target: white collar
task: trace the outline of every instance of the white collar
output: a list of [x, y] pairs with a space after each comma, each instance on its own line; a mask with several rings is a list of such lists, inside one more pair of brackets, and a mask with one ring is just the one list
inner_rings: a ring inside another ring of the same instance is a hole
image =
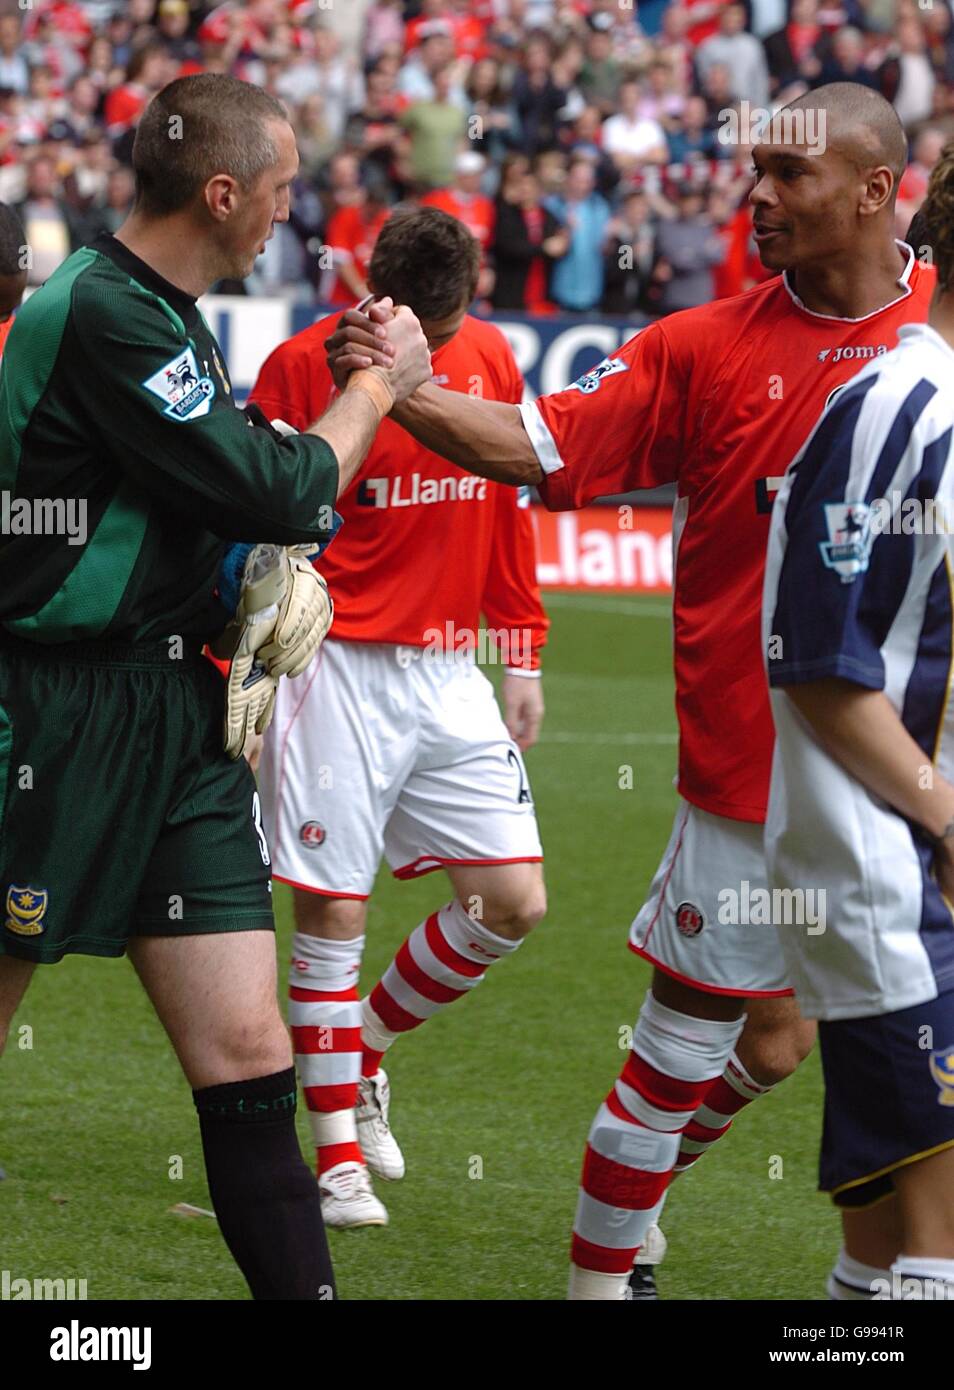
[[805, 313], [817, 319], [845, 323], [861, 323], [875, 316], [908, 296], [913, 292], [909, 282], [916, 260], [914, 249], [899, 239], [895, 239], [895, 243], [907, 256], [906, 264], [898, 279], [898, 283], [902, 288], [902, 292], [897, 298], [869, 313], [858, 318], [844, 318], [839, 316], [819, 313], [808, 308], [794, 290], [789, 281], [789, 271], [784, 271], [782, 277], [783, 284], [793, 303]]

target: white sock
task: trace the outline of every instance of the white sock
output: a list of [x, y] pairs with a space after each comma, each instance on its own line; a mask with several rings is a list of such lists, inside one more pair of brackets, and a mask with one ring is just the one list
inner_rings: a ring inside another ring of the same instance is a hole
[[842, 1248], [827, 1281], [826, 1289], [829, 1299], [837, 1301], [861, 1301], [874, 1299], [882, 1290], [890, 1287], [890, 1271], [868, 1265], [854, 1259]]
[[628, 1274], [619, 1275], [584, 1269], [571, 1264], [567, 1298], [571, 1301], [625, 1301], [628, 1284]]
[[954, 1300], [954, 1259], [900, 1255], [891, 1266], [891, 1298], [895, 1300]]

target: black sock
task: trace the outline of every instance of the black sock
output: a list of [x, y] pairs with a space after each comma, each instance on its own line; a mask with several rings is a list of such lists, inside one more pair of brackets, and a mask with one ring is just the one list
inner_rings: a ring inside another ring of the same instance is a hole
[[247, 1281], [253, 1298], [263, 1300], [318, 1300], [335, 1298], [333, 1271], [322, 1219], [317, 1181], [303, 1159], [295, 1129], [297, 1085], [293, 1066], [282, 1072], [238, 1082], [208, 1087], [192, 1092], [199, 1118], [210, 1195], [223, 1237]]

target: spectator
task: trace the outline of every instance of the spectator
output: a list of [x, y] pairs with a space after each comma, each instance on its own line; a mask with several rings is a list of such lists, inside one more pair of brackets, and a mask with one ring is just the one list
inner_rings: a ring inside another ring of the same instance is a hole
[[322, 168], [334, 153], [338, 144], [326, 119], [324, 99], [320, 92], [314, 92], [296, 109], [295, 128], [302, 176], [309, 182], [315, 182]]
[[466, 97], [459, 81], [457, 69], [454, 63], [454, 48], [449, 29], [445, 24], [438, 22], [424, 27], [421, 31], [421, 43], [408, 60], [400, 69], [398, 76], [398, 90], [408, 102], [429, 102], [435, 99], [437, 73], [450, 70], [452, 75], [448, 89], [452, 101], [463, 110], [466, 106]]
[[670, 64], [678, 90], [688, 92], [694, 84], [695, 73], [693, 48], [686, 37], [689, 21], [689, 13], [683, 5], [671, 2], [663, 13], [661, 33], [656, 49], [658, 56]]
[[936, 127], [930, 126], [921, 130], [914, 143], [912, 159], [901, 178], [896, 206], [896, 233], [902, 239], [913, 217], [923, 202], [926, 195], [929, 177], [948, 140], [947, 133]]
[[618, 184], [620, 176], [616, 164], [603, 147], [603, 126], [598, 107], [585, 107], [575, 121], [569, 136], [568, 151], [570, 158], [581, 157], [590, 161], [595, 168], [597, 190], [608, 198]]
[[705, 100], [699, 96], [690, 96], [686, 102], [681, 119], [673, 124], [673, 128], [666, 132], [669, 162], [679, 164], [730, 157], [732, 152], [729, 147], [720, 143], [716, 133], [709, 124], [708, 112]]
[[553, 262], [569, 250], [569, 236], [553, 214], [541, 201], [539, 184], [524, 155], [514, 154], [505, 158], [495, 210], [495, 230], [493, 244], [495, 279], [492, 300], [495, 309], [540, 312], [554, 312], [549, 293], [549, 283]]
[[638, 115], [642, 89], [638, 81], [628, 79], [622, 83], [620, 90], [620, 111], [605, 122], [603, 128], [603, 146], [623, 175], [627, 174], [643, 163], [665, 163], [667, 156], [666, 136], [658, 121]]
[[823, 32], [818, 20], [819, 0], [792, 0], [788, 22], [785, 27], [769, 35], [763, 42], [770, 76], [770, 88], [773, 93], [783, 90], [796, 81], [804, 81], [811, 84], [820, 76], [821, 64], [817, 51]]
[[677, 209], [674, 218], [661, 221], [657, 231], [656, 260], [653, 276], [657, 289], [654, 298], [655, 309], [660, 314], [666, 314], [707, 303], [713, 299], [715, 290], [713, 269], [725, 260], [726, 247], [706, 210], [706, 195], [695, 185], [688, 183], [680, 186], [677, 196]]
[[467, 81], [466, 90], [469, 113], [478, 120], [469, 133], [475, 149], [493, 163], [498, 163], [519, 143], [519, 129], [516, 113], [502, 79], [501, 66], [495, 58], [484, 58], [474, 64]]
[[458, 153], [455, 163], [454, 180], [450, 187], [429, 192], [421, 200], [422, 205], [435, 207], [462, 221], [481, 247], [481, 274], [478, 284], [477, 296], [482, 299], [489, 291], [489, 279], [486, 273], [487, 259], [494, 233], [495, 212], [493, 202], [481, 192], [482, 180], [487, 165], [484, 157], [472, 149]]
[[313, 31], [314, 51], [304, 55], [302, 61], [288, 68], [276, 84], [277, 93], [284, 101], [295, 104], [318, 92], [323, 98], [325, 120], [334, 140], [341, 141], [348, 116], [362, 105], [364, 92], [360, 74], [349, 59], [343, 56], [338, 38], [330, 29], [320, 26]]
[[28, 268], [28, 285], [38, 286], [44, 283], [80, 242], [77, 225], [66, 201], [62, 198], [55, 163], [50, 157], [41, 154], [34, 158], [27, 168], [25, 199], [15, 208], [24, 226], [26, 242], [30, 250], [30, 262]]
[[617, 315], [642, 314], [645, 309], [645, 295], [649, 285], [654, 259], [655, 232], [649, 200], [644, 192], [636, 190], [627, 194], [606, 227], [607, 243], [604, 269], [605, 285], [601, 312]]
[[579, 78], [580, 89], [587, 103], [597, 108], [603, 118], [613, 114], [617, 108], [620, 83], [622, 75], [620, 64], [614, 56], [611, 32], [605, 27], [594, 27], [591, 23], [586, 41], [586, 56]]
[[389, 46], [396, 45], [403, 49], [404, 35], [403, 0], [377, 0], [370, 10], [367, 17], [364, 50], [367, 57], [372, 62], [380, 57]]
[[350, 116], [344, 133], [344, 144], [361, 159], [363, 177], [369, 185], [373, 182], [384, 192], [393, 193], [395, 185], [395, 162], [398, 148], [404, 136], [399, 118], [399, 99], [395, 89], [395, 79], [388, 67], [383, 65], [373, 68], [367, 74], [364, 106]]
[[551, 72], [555, 52], [547, 34], [538, 33], [530, 35], [525, 45], [523, 69], [518, 73], [514, 83], [513, 98], [520, 128], [521, 149], [531, 156], [555, 144], [559, 126], [559, 114], [565, 107], [569, 93], [567, 89], [557, 84]]
[[76, 77], [70, 86], [68, 98], [64, 101], [57, 103], [55, 110], [56, 119], [64, 123], [70, 132], [70, 137], [74, 144], [79, 144], [91, 134], [100, 130], [96, 115], [100, 101], [100, 94], [90, 77], [85, 72]]
[[540, 153], [532, 160], [532, 168], [539, 185], [541, 196], [545, 199], [562, 194], [565, 186], [567, 170], [567, 159], [561, 150], [549, 150]]
[[717, 128], [724, 122], [727, 112], [738, 108], [738, 103], [733, 94], [731, 76], [728, 68], [723, 64], [713, 64], [708, 70], [702, 80], [702, 95], [707, 107], [708, 122], [711, 127]]
[[712, 270], [726, 259], [726, 246], [705, 209], [705, 195], [691, 183], [683, 183], [677, 191], [676, 216], [660, 222], [656, 233], [655, 266], [651, 276], [654, 284], [651, 294], [656, 314], [671, 314], [709, 302], [716, 293]]
[[351, 305], [366, 296], [368, 268], [377, 238], [390, 213], [390, 208], [376, 189], [360, 190], [356, 201], [340, 206], [327, 222], [326, 239], [332, 262], [331, 271], [321, 285], [320, 296], [332, 304]]
[[813, 85], [822, 85], [834, 82], [853, 81], [877, 90], [881, 87], [878, 78], [865, 64], [865, 47], [863, 35], [857, 28], [849, 26], [839, 30], [832, 40], [830, 56], [823, 62], [819, 80]]
[[128, 66], [125, 82], [108, 93], [104, 106], [104, 116], [109, 134], [116, 136], [134, 126], [150, 98], [173, 77], [174, 69], [163, 46], [153, 42], [133, 53]]
[[637, 115], [658, 122], [665, 128], [680, 117], [685, 105], [686, 98], [683, 92], [677, 89], [670, 62], [657, 58], [651, 63], [637, 108]]
[[108, 172], [104, 197], [90, 206], [83, 220], [83, 240], [89, 242], [102, 232], [115, 233], [129, 214], [134, 200], [135, 181], [132, 169], [123, 165], [117, 165]]
[[178, 75], [201, 71], [202, 49], [197, 40], [189, 35], [190, 11], [187, 0], [159, 0], [157, 12], [157, 33], [167, 52], [181, 66]]
[[548, 200], [547, 207], [570, 234], [568, 250], [555, 264], [551, 281], [552, 296], [561, 307], [573, 313], [596, 309], [602, 297], [604, 280], [603, 252], [607, 226], [610, 219], [610, 208], [605, 199], [595, 192], [595, 176], [592, 164], [587, 160], [575, 159], [568, 169], [563, 193]]
[[745, 31], [745, 8], [742, 4], [730, 3], [719, 14], [719, 31], [704, 41], [699, 48], [696, 60], [700, 80], [704, 81], [708, 71], [716, 64], [724, 66], [730, 74], [730, 90], [735, 100], [747, 99], [752, 107], [763, 109], [767, 107], [769, 96], [768, 70], [763, 45], [754, 35]]
[[20, 46], [21, 42], [21, 25], [20, 18], [16, 13], [0, 14], [0, 87], [24, 95], [29, 89], [29, 66]]
[[451, 96], [455, 70], [449, 63], [433, 74], [434, 96], [432, 100], [415, 102], [401, 114], [400, 120], [411, 139], [410, 164], [412, 176], [425, 189], [444, 188], [451, 182], [457, 147], [466, 135], [466, 118], [459, 106], [453, 103]]
[[930, 117], [933, 107], [934, 71], [928, 51], [925, 32], [916, 14], [899, 16], [895, 31], [897, 35], [899, 79], [893, 102], [900, 121], [907, 127]]
[[932, 6], [924, 12], [923, 20], [929, 56], [937, 82], [954, 83], [954, 25], [949, 0], [934, 0]]

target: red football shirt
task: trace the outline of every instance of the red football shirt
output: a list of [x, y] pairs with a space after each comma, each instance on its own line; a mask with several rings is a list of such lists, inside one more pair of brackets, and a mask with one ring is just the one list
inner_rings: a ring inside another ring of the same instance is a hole
[[833, 390], [852, 377], [865, 362], [894, 348], [901, 324], [925, 321], [936, 275], [911, 256], [899, 283], [899, 299], [862, 319], [847, 320], [808, 311], [781, 276], [738, 296], [675, 314], [651, 325], [573, 387], [523, 407], [524, 420], [546, 474], [540, 493], [549, 509], [580, 508], [596, 497], [677, 481], [678, 494], [674, 512], [674, 631], [676, 703], [680, 734], [679, 789], [682, 796], [709, 812], [745, 821], [764, 821], [774, 737], [760, 638], [760, 613], [764, 563], [772, 501], [785, 470], [811, 430]]
[[[359, 474], [336, 504], [345, 524], [318, 564], [335, 602], [334, 638], [427, 647], [439, 631], [447, 649], [461, 649], [460, 632], [478, 633], [483, 612], [489, 629], [527, 634], [528, 651], [522, 650], [523, 637], [513, 638], [505, 658], [511, 666], [537, 667], [548, 625], [536, 583], [534, 538], [528, 509], [519, 506], [517, 490], [472, 476], [420, 445], [390, 419], [384, 419]], [[280, 418], [302, 431], [327, 409], [335, 390], [326, 362], [324, 345], [339, 320], [331, 315], [282, 344], [264, 363], [251, 396], [271, 419]], [[524, 385], [507, 340], [494, 325], [468, 316], [457, 336], [432, 354], [434, 382], [467, 394], [478, 387], [488, 399], [519, 403]]]
[[6, 340], [12, 328], [14, 321], [12, 317], [5, 322], [0, 324], [0, 358], [2, 358], [4, 348]]
[[[329, 220], [327, 231], [327, 243], [331, 249], [336, 263], [346, 262], [354, 265], [365, 284], [375, 244], [382, 228], [390, 215], [390, 208], [382, 208], [368, 221], [364, 206], [352, 205], [338, 209]], [[330, 303], [352, 306], [356, 297], [338, 275], [330, 296]]]
[[439, 189], [422, 196], [421, 205], [435, 207], [447, 213], [463, 223], [480, 244], [483, 260], [485, 260], [495, 227], [495, 210], [493, 202], [488, 197], [481, 195], [466, 197], [453, 189]]

